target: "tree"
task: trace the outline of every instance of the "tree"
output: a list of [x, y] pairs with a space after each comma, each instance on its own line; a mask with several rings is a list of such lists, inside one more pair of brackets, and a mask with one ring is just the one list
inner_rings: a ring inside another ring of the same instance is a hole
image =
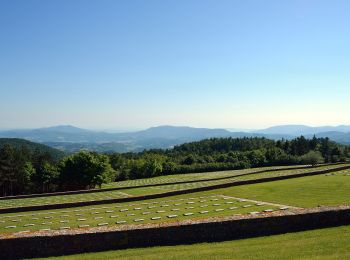
[[195, 159], [193, 155], [192, 154], [188, 156], [183, 160], [182, 164], [187, 165], [191, 165], [195, 163]]
[[145, 171], [147, 176], [151, 176], [152, 177], [161, 175], [161, 174], [163, 170], [163, 166], [161, 162], [155, 158], [149, 159], [151, 160], [146, 161], [145, 167]]
[[40, 165], [39, 165], [37, 170], [32, 174], [31, 179], [34, 185], [34, 189], [38, 192], [49, 192], [54, 190], [55, 189], [55, 185], [57, 181], [58, 175], [59, 175], [57, 167], [56, 167], [45, 161]]
[[2, 196], [13, 195], [13, 184], [15, 181], [15, 163], [14, 154], [15, 152], [12, 146], [5, 144], [0, 150], [0, 185], [2, 188]]
[[301, 157], [301, 162], [304, 164], [309, 164], [313, 166], [315, 166], [320, 163], [323, 163], [324, 161], [324, 157], [323, 159], [321, 152], [311, 151], [306, 154], [302, 156]]
[[71, 156], [65, 158], [60, 164], [60, 174], [59, 179], [61, 187], [66, 190], [69, 189], [76, 189], [95, 188], [96, 186], [101, 187], [102, 183], [106, 183], [110, 182], [115, 179], [116, 172], [112, 168], [109, 162], [109, 158], [105, 155], [99, 154], [83, 151], [82, 151]]
[[255, 151], [248, 152], [247, 156], [250, 161], [251, 165], [255, 167], [262, 166], [264, 165], [266, 160], [265, 155], [262, 150], [253, 150]]

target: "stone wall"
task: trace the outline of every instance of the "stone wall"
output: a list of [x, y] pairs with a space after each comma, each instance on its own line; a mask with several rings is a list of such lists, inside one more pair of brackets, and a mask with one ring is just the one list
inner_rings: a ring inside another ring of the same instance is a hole
[[189, 224], [185, 221], [173, 225], [156, 227], [155, 225], [146, 226], [139, 228], [128, 230], [105, 230], [88, 233], [82, 233], [76, 234], [72, 233], [64, 234], [47, 235], [28, 237], [23, 237], [0, 239], [0, 259], [7, 259], [42, 257], [91, 252], [128, 248], [167, 245], [190, 244], [204, 242], [214, 242], [277, 234], [344, 225], [350, 224], [350, 207], [340, 207], [329, 209], [315, 209], [298, 212], [275, 213], [270, 216], [250, 217], [239, 219], [229, 219], [217, 220], [210, 222], [198, 222], [194, 224]]

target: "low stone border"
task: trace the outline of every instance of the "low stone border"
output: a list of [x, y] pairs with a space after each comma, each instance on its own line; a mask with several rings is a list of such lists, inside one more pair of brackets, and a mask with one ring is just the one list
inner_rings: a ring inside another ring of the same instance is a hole
[[120, 249], [127, 248], [199, 243], [204, 242], [213, 242], [293, 232], [327, 227], [331, 227], [350, 224], [350, 206], [342, 206], [340, 207], [328, 207], [275, 212], [258, 215], [245, 215], [199, 220], [157, 224], [141, 225], [117, 226], [108, 228], [104, 227], [85, 229], [66, 230], [50, 232], [36, 232], [29, 234], [14, 235], [0, 238], [0, 259], [12, 259], [42, 257]]
[[347, 169], [350, 169], [350, 166], [345, 166], [341, 167], [325, 170], [296, 174], [281, 176], [270, 177], [258, 179], [248, 180], [236, 181], [208, 186], [182, 190], [172, 191], [141, 196], [135, 196], [123, 198], [109, 199], [99, 200], [95, 201], [73, 202], [69, 202], [56, 204], [40, 205], [26, 206], [22, 207], [4, 208], [0, 209], [0, 214], [9, 213], [14, 213], [27, 211], [31, 211], [46, 210], [67, 208], [87, 206], [104, 204], [115, 203], [129, 202], [143, 200], [161, 198], [171, 196], [186, 194], [197, 192], [217, 189], [243, 185], [262, 183], [266, 182], [282, 180], [311, 176], [335, 172]]

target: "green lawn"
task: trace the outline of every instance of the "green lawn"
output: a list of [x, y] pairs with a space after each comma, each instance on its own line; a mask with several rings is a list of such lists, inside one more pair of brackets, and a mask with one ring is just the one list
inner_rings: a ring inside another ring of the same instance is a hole
[[[285, 169], [293, 168], [308, 167], [304, 165], [296, 165], [294, 166], [276, 166], [255, 168], [236, 170], [222, 171], [210, 172], [194, 173], [182, 174], [168, 175], [162, 176], [143, 179], [130, 180], [115, 182], [103, 185], [102, 188], [125, 187], [158, 184], [163, 184], [175, 182], [189, 181], [208, 180], [225, 177], [232, 177], [243, 174], [248, 174], [263, 171], [269, 171], [279, 169], [282, 171], [289, 171]], [[315, 167], [309, 167], [309, 169], [299, 169], [302, 171], [315, 170], [319, 170], [329, 168], [339, 167], [342, 165], [322, 165]]]
[[28, 206], [43, 205], [74, 202], [91, 201], [108, 199], [121, 198], [129, 196], [119, 191], [107, 191], [105, 192], [100, 192], [80, 194], [68, 195], [61, 195], [51, 196], [32, 198], [14, 199], [0, 200], [0, 208], [19, 207]]
[[195, 173], [181, 174], [167, 175], [149, 178], [141, 179], [130, 180], [115, 182], [103, 185], [102, 188], [125, 187], [146, 185], [159, 184], [163, 184], [175, 182], [189, 181], [198, 180], [207, 180], [224, 177], [231, 177], [242, 174], [250, 173], [258, 171], [276, 169], [282, 169], [292, 167], [300, 167], [300, 165], [295, 166], [282, 166], [266, 167], [236, 170], [221, 171], [209, 172]]
[[341, 227], [323, 229], [263, 237], [231, 241], [216, 243], [158, 247], [130, 249], [75, 255], [63, 257], [59, 257], [56, 259], [155, 259], [236, 259], [350, 259], [350, 226], [343, 226]]
[[239, 186], [215, 190], [215, 193], [266, 201], [302, 207], [316, 207], [320, 205], [334, 206], [339, 205], [350, 205], [350, 170], [346, 170], [330, 175], [321, 175], [278, 181], [269, 182], [257, 184]]

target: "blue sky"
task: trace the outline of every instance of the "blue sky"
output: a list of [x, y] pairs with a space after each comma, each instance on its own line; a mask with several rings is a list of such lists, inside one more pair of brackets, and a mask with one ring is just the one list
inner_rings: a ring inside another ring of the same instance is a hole
[[278, 124], [292, 124], [325, 125], [350, 124], [350, 28], [350, 1], [248, 1], [204, 1], [151, 1], [96, 1], [60, 0], [52, 1], [0, 0], [0, 128], [37, 127], [61, 124], [71, 124], [82, 127], [98, 129], [136, 129], [165, 124], [204, 127], [247, 128], [260, 128]]

